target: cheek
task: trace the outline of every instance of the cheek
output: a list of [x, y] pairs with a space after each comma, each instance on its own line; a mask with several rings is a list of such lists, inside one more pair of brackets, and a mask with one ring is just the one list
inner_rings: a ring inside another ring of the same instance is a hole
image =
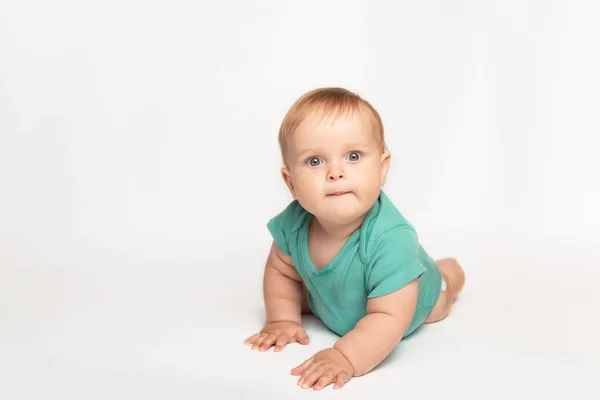
[[374, 160], [370, 160], [364, 163], [357, 168], [353, 171], [353, 175], [362, 179], [367, 179], [371, 182], [373, 177], [379, 177], [381, 172], [381, 168], [379, 163]]
[[308, 203], [313, 203], [320, 195], [323, 191], [323, 180], [320, 176], [318, 172], [314, 171], [309, 171], [309, 172], [297, 174], [294, 180], [294, 184], [296, 189], [296, 194], [299, 200], [301, 199]]
[[294, 176], [294, 180], [295, 186], [299, 188], [308, 187], [313, 187], [319, 184], [321, 178], [318, 171], [300, 171]]

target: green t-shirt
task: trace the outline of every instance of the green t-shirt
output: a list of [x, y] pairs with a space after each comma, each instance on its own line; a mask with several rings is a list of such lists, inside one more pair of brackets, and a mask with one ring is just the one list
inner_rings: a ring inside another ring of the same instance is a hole
[[367, 299], [392, 293], [419, 277], [419, 291], [415, 316], [404, 336], [408, 335], [421, 325], [430, 313], [440, 294], [442, 282], [440, 273], [433, 259], [427, 254], [419, 243], [415, 229], [400, 213], [382, 190], [378, 199], [366, 216], [360, 228], [352, 234], [339, 252], [324, 269], [318, 270], [311, 261], [308, 249], [308, 228], [313, 215], [304, 209], [297, 200], [292, 201], [283, 211], [268, 222], [267, 226], [278, 248], [292, 258], [295, 267], [307, 288], [309, 305], [312, 311], [331, 330], [342, 337], [353, 328], [366, 314]]

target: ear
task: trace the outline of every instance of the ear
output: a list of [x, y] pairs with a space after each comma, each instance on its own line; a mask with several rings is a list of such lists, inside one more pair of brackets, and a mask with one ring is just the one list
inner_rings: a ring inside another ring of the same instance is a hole
[[381, 156], [381, 185], [382, 187], [385, 183], [386, 177], [390, 166], [391, 156], [389, 152], [384, 152]]
[[296, 199], [296, 194], [293, 182], [290, 171], [287, 167], [283, 167], [282, 169], [281, 167], [281, 175], [293, 198], [294, 199]]

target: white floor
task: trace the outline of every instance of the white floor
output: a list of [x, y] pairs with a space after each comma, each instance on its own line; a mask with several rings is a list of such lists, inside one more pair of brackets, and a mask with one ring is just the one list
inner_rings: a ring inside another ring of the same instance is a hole
[[[332, 345], [337, 338], [312, 317], [305, 320], [312, 342], [310, 346], [290, 345], [281, 353], [258, 353], [243, 345], [243, 339], [259, 330], [263, 319], [260, 266], [239, 267], [246, 256], [240, 255], [227, 263], [214, 259], [192, 266], [130, 260], [106, 259], [104, 268], [69, 268], [3, 267], [0, 285], [0, 399], [189, 399], [238, 398], [283, 399], [298, 398], [402, 398], [439, 399], [444, 398], [489, 399], [598, 398], [599, 352], [597, 323], [599, 302], [596, 294], [600, 273], [593, 262], [554, 268], [524, 260], [521, 264], [496, 258], [462, 258], [469, 278], [465, 290], [452, 315], [444, 322], [424, 327], [402, 343], [386, 361], [368, 375], [351, 380], [340, 392], [327, 388], [319, 392], [301, 390], [288, 371], [320, 349]], [[208, 274], [201, 280], [197, 268], [204, 268]], [[476, 266], [487, 261], [486, 269]]]
[[[600, 399], [600, 156], [599, 1], [312, 1], [43, 1], [1, 0], [0, 5], [0, 400], [176, 400], [321, 398], [418, 400], [475, 399], [479, 400]], [[306, 320], [311, 346], [291, 345], [281, 353], [251, 351], [244, 339], [262, 329], [262, 271], [270, 239], [265, 224], [291, 200], [281, 179], [277, 131], [286, 110], [301, 93], [324, 85], [341, 85], [362, 95], [381, 113], [392, 158], [385, 189], [435, 258], [457, 256], [467, 272], [466, 288], [449, 319], [423, 328], [402, 343], [383, 364], [365, 376], [351, 380], [342, 390], [303, 391], [288, 372], [314, 353], [333, 344], [337, 337], [312, 317]]]

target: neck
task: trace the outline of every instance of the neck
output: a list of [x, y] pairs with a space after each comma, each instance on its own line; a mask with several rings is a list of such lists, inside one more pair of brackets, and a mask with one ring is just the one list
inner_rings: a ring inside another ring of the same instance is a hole
[[349, 238], [357, 229], [359, 229], [363, 221], [367, 214], [364, 214], [356, 219], [348, 223], [344, 224], [339, 224], [328, 221], [321, 220], [316, 217], [313, 218], [314, 227], [320, 231], [324, 235], [328, 238], [334, 240], [345, 240]]

